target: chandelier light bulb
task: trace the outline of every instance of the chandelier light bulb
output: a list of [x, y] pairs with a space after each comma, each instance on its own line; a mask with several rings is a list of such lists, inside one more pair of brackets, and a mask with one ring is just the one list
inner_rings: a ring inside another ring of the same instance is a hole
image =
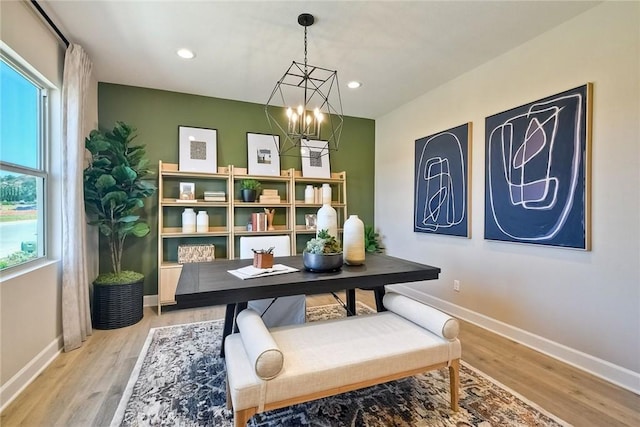
[[287, 117], [290, 118], [292, 117], [293, 112], [291, 108], [289, 108], [291, 107], [287, 108], [286, 113]]
[[303, 111], [303, 106], [301, 105], [300, 104], [297, 108], [297, 112], [299, 116], [302, 116], [302, 114], [304, 110]]
[[291, 119], [294, 123], [296, 122], [298, 118], [298, 114], [294, 113], [293, 114], [292, 112]]

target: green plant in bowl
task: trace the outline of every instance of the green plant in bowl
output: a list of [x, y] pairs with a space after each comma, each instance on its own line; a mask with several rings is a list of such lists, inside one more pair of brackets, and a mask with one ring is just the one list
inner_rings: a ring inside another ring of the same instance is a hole
[[343, 253], [340, 244], [335, 237], [329, 234], [328, 231], [323, 229], [318, 232], [317, 237], [313, 238], [307, 242], [305, 250], [303, 252], [303, 264], [307, 270], [315, 272], [326, 272], [340, 270], [343, 264]]

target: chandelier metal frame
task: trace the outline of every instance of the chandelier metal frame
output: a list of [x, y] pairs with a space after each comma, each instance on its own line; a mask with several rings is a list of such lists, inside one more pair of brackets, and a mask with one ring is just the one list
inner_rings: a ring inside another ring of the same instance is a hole
[[[304, 27], [304, 63], [294, 61], [276, 84], [265, 106], [265, 111], [269, 125], [274, 133], [285, 135], [278, 146], [279, 155], [300, 155], [304, 157], [314, 157], [338, 150], [344, 120], [337, 71], [308, 64], [307, 53], [307, 28], [315, 22], [312, 14], [304, 13], [298, 16], [298, 23]], [[305, 140], [321, 141], [326, 143], [320, 153], [305, 148]], [[296, 98], [295, 104], [290, 103], [292, 98]], [[293, 150], [298, 150], [294, 153], [289, 153]]]

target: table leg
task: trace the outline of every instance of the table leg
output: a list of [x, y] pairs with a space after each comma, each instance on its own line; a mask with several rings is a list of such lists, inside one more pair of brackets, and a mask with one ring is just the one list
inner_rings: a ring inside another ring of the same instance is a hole
[[355, 289], [348, 289], [347, 288], [346, 293], [347, 315], [349, 316], [356, 315], [356, 293]]
[[376, 288], [374, 290], [375, 299], [376, 303], [376, 308], [378, 312], [386, 311], [386, 309], [383, 304], [383, 298], [385, 294], [385, 289], [383, 285], [382, 287]]
[[231, 334], [234, 324], [235, 315], [236, 309], [236, 304], [227, 304], [226, 309], [223, 330], [222, 343], [220, 351], [220, 355], [223, 359], [225, 356], [224, 345], [226, 337]]

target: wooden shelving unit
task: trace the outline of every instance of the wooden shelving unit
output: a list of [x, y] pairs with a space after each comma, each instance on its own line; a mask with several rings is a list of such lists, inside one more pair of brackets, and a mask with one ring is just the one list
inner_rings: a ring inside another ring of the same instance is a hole
[[[216, 248], [216, 258], [236, 259], [240, 236], [273, 235], [290, 235], [292, 254], [300, 253], [306, 242], [316, 231], [306, 229], [304, 215], [315, 213], [322, 205], [318, 203], [304, 204], [304, 190], [307, 185], [321, 186], [327, 182], [332, 188], [332, 205], [338, 213], [338, 225], [343, 224], [347, 217], [346, 172], [333, 173], [331, 178], [306, 178], [301, 176], [301, 172], [293, 169], [281, 171], [281, 176], [269, 176], [247, 175], [245, 169], [232, 166], [218, 168], [218, 173], [179, 172], [177, 164], [159, 162], [158, 180], [158, 314], [164, 305], [175, 304], [175, 294], [182, 267], [177, 261], [177, 248], [179, 244], [214, 244]], [[240, 200], [240, 182], [245, 179], [259, 180], [262, 189], [277, 189], [281, 199], [280, 203], [244, 202]], [[207, 232], [182, 233], [181, 212], [186, 208], [191, 208], [195, 211], [206, 210], [209, 216], [209, 228]], [[247, 222], [253, 212], [264, 212], [264, 208], [275, 209], [274, 231], [247, 231]], [[196, 202], [179, 201], [179, 186], [180, 182], [194, 182]], [[221, 202], [204, 201], [203, 192], [210, 190], [225, 191], [227, 201]]]

